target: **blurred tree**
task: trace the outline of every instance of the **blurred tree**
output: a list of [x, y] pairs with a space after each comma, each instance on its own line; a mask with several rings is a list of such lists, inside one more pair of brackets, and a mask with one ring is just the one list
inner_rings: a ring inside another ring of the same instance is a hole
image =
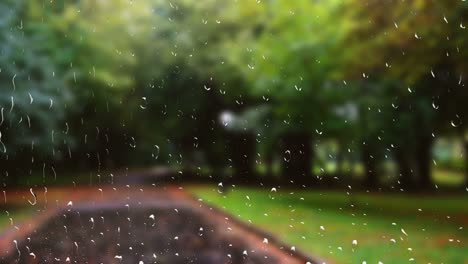
[[[62, 161], [67, 152], [61, 150], [67, 149], [71, 139], [68, 135], [65, 120], [66, 112], [73, 108], [73, 96], [69, 88], [66, 84], [65, 71], [60, 66], [58, 61], [50, 59], [52, 49], [57, 53], [66, 53], [66, 48], [61, 49], [54, 46], [53, 34], [50, 28], [34, 24], [29, 18], [29, 13], [34, 5], [30, 4], [25, 1], [5, 1], [0, 4], [0, 40], [1, 44], [0, 57], [0, 84], [2, 88], [0, 95], [0, 141], [3, 179], [13, 183], [19, 174], [31, 174], [34, 168], [45, 168], [47, 162], [47, 170], [54, 166], [53, 160]], [[37, 43], [45, 41], [44, 45], [35, 45]], [[20, 167], [15, 161], [22, 161]]]
[[388, 133], [396, 133], [394, 142], [396, 146], [394, 155], [401, 168], [399, 173], [412, 175], [410, 165], [406, 163], [413, 159], [416, 165], [414, 168], [417, 175], [418, 186], [427, 187], [431, 184], [430, 170], [431, 158], [431, 149], [434, 130], [447, 131], [444, 126], [462, 111], [459, 104], [453, 104], [452, 100], [464, 95], [466, 89], [458, 89], [453, 81], [457, 79], [457, 72], [464, 68], [462, 61], [466, 58], [466, 52], [459, 49], [467, 37], [460, 37], [463, 33], [463, 15], [467, 9], [466, 3], [453, 1], [445, 2], [425, 0], [402, 1], [361, 1], [347, 0], [345, 4], [345, 13], [350, 16], [353, 26], [347, 39], [348, 47], [344, 55], [349, 63], [344, 64], [350, 69], [348, 76], [358, 76], [363, 74], [382, 81], [389, 80], [402, 80], [401, 84], [389, 96], [395, 99], [394, 105], [398, 108], [395, 117], [398, 121]]
[[[138, 115], [148, 121], [150, 129], [143, 129], [147, 139], [152, 138], [147, 132], [158, 131], [163, 135], [168, 135], [179, 153], [189, 161], [202, 154], [205, 163], [218, 170], [230, 164], [237, 170], [234, 174], [243, 174], [252, 176], [254, 164], [255, 143], [250, 140], [251, 136], [248, 131], [243, 135], [228, 133], [223, 127], [220, 120], [221, 113], [226, 110], [241, 111], [249, 104], [249, 98], [244, 95], [244, 78], [235, 65], [228, 64], [226, 47], [243, 33], [242, 18], [232, 13], [231, 8], [238, 3], [212, 1], [204, 2], [183, 0], [185, 1], [175, 1], [170, 4], [164, 1], [153, 1], [152, 10], [151, 29], [146, 36], [145, 42], [138, 43], [135, 53], [139, 63], [133, 74], [137, 83], [134, 96], [138, 98], [145, 98], [145, 109], [138, 109]], [[150, 72], [147, 68], [154, 68]]]
[[[255, 96], [273, 105], [273, 118], [282, 134], [280, 142], [283, 159], [283, 175], [288, 179], [297, 183], [311, 181], [312, 160], [314, 156], [312, 147], [313, 135], [321, 134], [323, 129], [328, 126], [328, 122], [336, 122], [335, 114], [331, 110], [342, 103], [337, 87], [333, 81], [334, 67], [338, 60], [334, 55], [347, 27], [336, 26], [335, 15], [340, 1], [329, 1], [325, 3], [315, 3], [308, 1], [266, 1], [259, 4], [253, 9], [261, 15], [255, 16], [261, 21], [257, 34], [252, 34], [244, 52], [234, 53], [237, 57], [233, 59], [239, 65], [252, 85], [250, 93]], [[310, 14], [314, 14], [312, 20]]]
[[[430, 186], [431, 146], [439, 134], [462, 137], [468, 154], [468, 113], [463, 101], [468, 97], [465, 81], [467, 65], [466, 32], [467, 5], [462, 1], [439, 2], [430, 0], [389, 1], [367, 0], [297, 1], [275, 0], [202, 1], [188, 0], [100, 1], [86, 0], [63, 2], [7, 1], [0, 3], [0, 84], [5, 92], [0, 93], [0, 151], [6, 172], [22, 161], [31, 160], [30, 173], [33, 167], [54, 166], [58, 163], [101, 169], [115, 165], [146, 165], [158, 162], [191, 167], [201, 164], [210, 165], [217, 170], [243, 176], [243, 181], [248, 181], [254, 173], [255, 162], [266, 159], [270, 172], [275, 150], [281, 156], [284, 179], [297, 183], [309, 182], [314, 160], [314, 145], [325, 138], [339, 141], [340, 150], [359, 151], [366, 168], [368, 186], [375, 186], [378, 182], [379, 163], [391, 156], [398, 162], [401, 186]], [[230, 129], [222, 122], [221, 113], [230, 113], [241, 121], [236, 129]]]

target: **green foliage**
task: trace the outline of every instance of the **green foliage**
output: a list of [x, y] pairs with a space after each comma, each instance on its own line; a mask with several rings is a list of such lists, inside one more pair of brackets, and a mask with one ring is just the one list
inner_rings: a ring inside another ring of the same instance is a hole
[[340, 57], [334, 56], [338, 50], [342, 48], [340, 45], [346, 31], [346, 21], [336, 21], [334, 18], [339, 8], [339, 1], [329, 1], [321, 3], [312, 3], [308, 1], [277, 1], [262, 3], [264, 15], [259, 17], [264, 18], [260, 28], [243, 49], [248, 49], [244, 57], [248, 59], [242, 63], [241, 67], [252, 84], [251, 93], [267, 101], [271, 100], [276, 118], [286, 123], [285, 130], [302, 130], [313, 132], [317, 129], [323, 130], [320, 124], [324, 121], [335, 124], [333, 110], [345, 102], [342, 95], [346, 93], [341, 82], [337, 83], [335, 70], [340, 61]]
[[416, 160], [423, 146], [439, 135], [465, 135], [467, 130], [468, 114], [463, 102], [468, 95], [465, 86], [467, 53], [465, 33], [467, 6], [463, 1], [445, 3], [428, 0], [394, 1], [359, 1], [355, 0], [311, 1], [249, 1], [201, 1], [187, 0], [101, 1], [85, 0], [65, 2], [8, 1], [0, 3], [0, 39], [2, 43], [0, 57], [0, 107], [3, 111], [2, 143], [7, 149], [2, 158], [21, 160], [30, 155], [28, 150], [34, 141], [34, 157], [60, 161], [78, 159], [87, 166], [135, 163], [171, 162], [182, 163], [185, 157], [223, 164], [229, 162], [226, 147], [229, 137], [219, 120], [221, 112], [231, 110], [241, 121], [238, 129], [244, 133], [254, 133], [263, 152], [272, 152], [277, 141], [285, 135], [302, 134], [317, 141], [328, 138], [338, 140], [341, 149], [360, 153], [365, 148], [377, 162], [395, 155], [395, 150], [403, 149], [409, 160]]
[[66, 114], [73, 106], [73, 95], [65, 82], [63, 70], [52, 60], [46, 46], [34, 44], [44, 38], [48, 41], [49, 29], [44, 27], [44, 31], [36, 31], [29, 21], [21, 19], [29, 6], [23, 1], [7, 2], [0, 5], [0, 11], [2, 19], [0, 26], [0, 41], [2, 45], [0, 57], [0, 84], [2, 91], [0, 95], [1, 131], [2, 135], [1, 153], [3, 159], [13, 158], [22, 155], [26, 152], [37, 152], [41, 155], [48, 156], [55, 156], [55, 151], [67, 138], [64, 123]]

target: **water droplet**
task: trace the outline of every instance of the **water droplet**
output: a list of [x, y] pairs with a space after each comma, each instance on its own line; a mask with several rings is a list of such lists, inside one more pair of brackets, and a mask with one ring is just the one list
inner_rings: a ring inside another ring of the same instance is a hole
[[284, 158], [283, 156], [284, 161], [289, 162], [290, 162], [291, 156], [291, 152], [290, 150], [286, 150], [284, 153]]

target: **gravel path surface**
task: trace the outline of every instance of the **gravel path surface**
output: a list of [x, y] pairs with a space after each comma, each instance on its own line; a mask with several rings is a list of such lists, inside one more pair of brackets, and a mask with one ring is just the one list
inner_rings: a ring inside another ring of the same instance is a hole
[[[249, 228], [222, 212], [215, 210], [196, 200], [180, 188], [172, 187], [127, 186], [116, 187], [60, 189], [34, 194], [40, 198], [35, 206], [42, 211], [30, 221], [8, 231], [0, 237], [0, 263], [176, 263], [202, 263], [206, 264], [233, 263], [306, 263], [305, 259], [274, 243], [272, 239]], [[26, 193], [17, 192], [10, 196], [24, 199], [28, 197]]]

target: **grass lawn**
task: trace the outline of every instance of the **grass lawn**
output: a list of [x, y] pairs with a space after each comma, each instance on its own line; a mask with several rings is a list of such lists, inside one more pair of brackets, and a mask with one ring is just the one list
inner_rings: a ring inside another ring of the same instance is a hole
[[468, 234], [466, 230], [468, 221], [468, 195], [434, 197], [398, 194], [355, 194], [349, 195], [345, 192], [284, 190], [275, 192], [268, 189], [238, 187], [232, 188], [227, 195], [218, 194], [216, 186], [205, 186], [188, 187], [187, 189], [208, 203], [223, 209], [238, 217], [255, 225], [308, 254], [316, 256], [328, 263], [404, 263], [468, 263]]
[[0, 211], [0, 233], [1, 233], [7, 229], [7, 228], [14, 227], [20, 224], [24, 221], [29, 219], [34, 215], [35, 211], [34, 209], [27, 207], [23, 207], [25, 208], [12, 208], [8, 209], [2, 208]]
[[465, 176], [463, 172], [463, 171], [446, 170], [442, 169], [434, 169], [433, 172], [433, 178], [434, 182], [443, 186], [456, 187], [463, 186], [463, 185], [465, 181]]

